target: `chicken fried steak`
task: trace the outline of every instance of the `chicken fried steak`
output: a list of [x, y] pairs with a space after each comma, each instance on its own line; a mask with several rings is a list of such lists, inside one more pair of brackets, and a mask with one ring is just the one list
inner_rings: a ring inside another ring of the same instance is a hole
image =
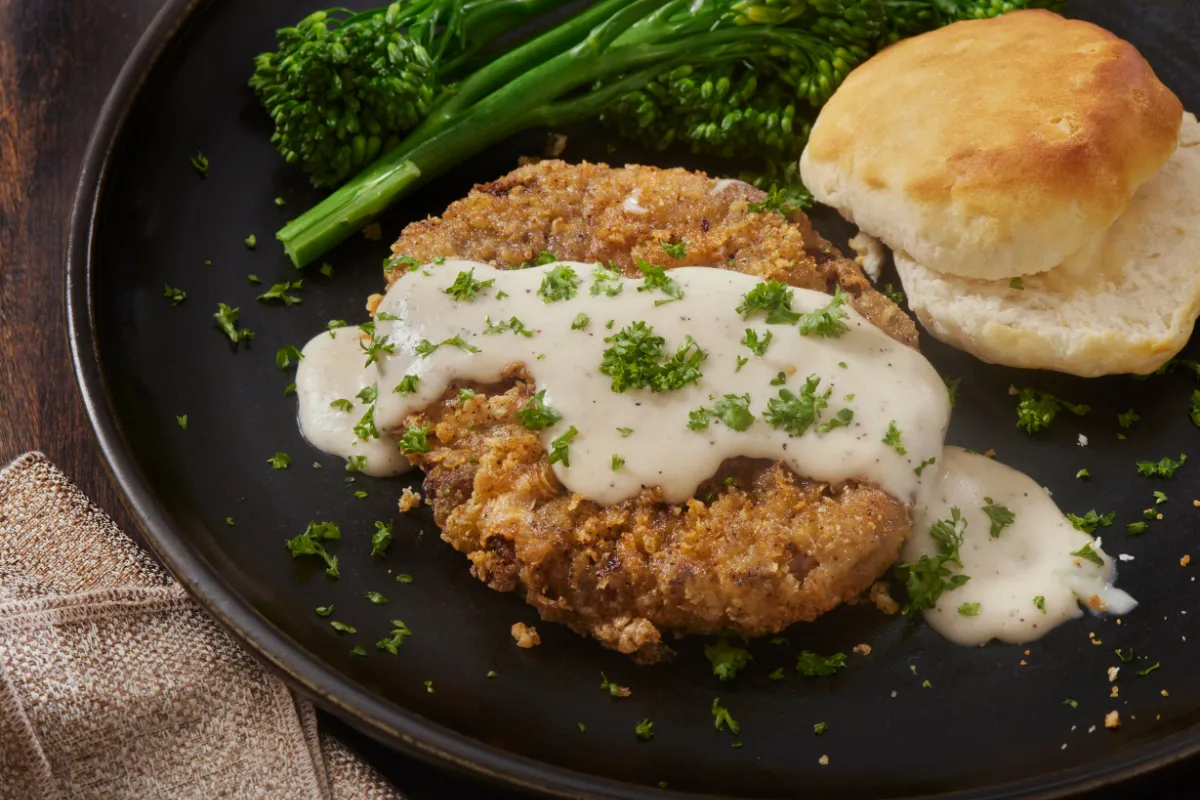
[[[683, 505], [666, 504], [658, 487], [647, 487], [623, 502], [604, 507], [566, 491], [554, 475], [537, 433], [525, 429], [515, 414], [537, 391], [522, 364], [513, 364], [501, 384], [469, 386], [477, 393], [463, 403], [455, 386], [437, 403], [407, 421], [429, 428], [429, 451], [411, 458], [426, 473], [424, 487], [444, 539], [471, 559], [472, 574], [498, 591], [521, 591], [544, 619], [564, 624], [642, 662], [656, 662], [671, 653], [663, 634], [712, 633], [728, 628], [754, 636], [776, 633], [794, 622], [808, 621], [865, 591], [895, 559], [910, 530], [909, 512], [900, 501], [875, 486], [851, 481], [837, 485], [815, 482], [770, 461], [732, 458]], [[544, 250], [566, 260], [613, 262], [632, 278], [637, 258], [667, 266], [714, 265], [823, 292], [840, 286], [860, 313], [896, 340], [915, 347], [916, 327], [900, 309], [870, 286], [858, 268], [813, 231], [804, 215], [750, 211], [765, 195], [751, 186], [684, 171], [547, 161], [518, 169], [451, 205], [443, 215], [409, 225], [392, 249], [425, 264], [438, 257], [461, 257], [503, 267], [530, 261]], [[686, 243], [683, 258], [671, 257], [659, 243]], [[389, 285], [405, 273], [399, 265], [389, 273]]]

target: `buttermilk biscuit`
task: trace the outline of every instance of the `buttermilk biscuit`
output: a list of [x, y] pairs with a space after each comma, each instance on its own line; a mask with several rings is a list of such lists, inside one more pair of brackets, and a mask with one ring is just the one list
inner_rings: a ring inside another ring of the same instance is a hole
[[892, 45], [852, 72], [821, 112], [800, 162], [802, 178], [818, 201], [834, 207], [864, 231], [933, 270], [971, 278], [1002, 279], [1048, 271], [1107, 228], [1125, 209], [1135, 192], [1161, 168], [1177, 145], [1182, 107], [1133, 46], [1097, 26], [1040, 10], [1012, 12], [994, 19], [965, 21]]

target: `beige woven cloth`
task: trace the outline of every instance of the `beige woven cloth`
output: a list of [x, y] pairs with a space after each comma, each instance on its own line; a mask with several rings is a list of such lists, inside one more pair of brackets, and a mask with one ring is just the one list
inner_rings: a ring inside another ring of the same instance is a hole
[[315, 712], [239, 648], [150, 557], [145, 554], [40, 453], [20, 457], [0, 473], [0, 798], [18, 800], [209, 798], [401, 800], [402, 795], [336, 740], [318, 731]]

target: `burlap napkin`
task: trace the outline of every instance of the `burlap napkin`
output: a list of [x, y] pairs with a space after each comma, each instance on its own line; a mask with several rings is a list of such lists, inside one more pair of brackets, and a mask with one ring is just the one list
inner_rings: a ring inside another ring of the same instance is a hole
[[384, 779], [333, 738], [318, 732], [315, 711], [257, 664], [188, 598], [184, 590], [38, 452], [20, 457], [0, 473], [0, 797], [27, 800], [79, 798], [299, 798], [392, 800], [403, 798]]

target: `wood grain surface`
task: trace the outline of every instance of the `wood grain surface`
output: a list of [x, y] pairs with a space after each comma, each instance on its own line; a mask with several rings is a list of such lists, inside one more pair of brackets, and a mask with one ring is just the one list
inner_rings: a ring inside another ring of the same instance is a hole
[[[162, 0], [0, 0], [0, 465], [30, 449], [40, 449], [135, 538], [141, 538], [98, 454], [73, 377], [67, 342], [63, 299], [65, 236], [77, 174], [92, 125], [109, 88], [137, 38], [159, 8]], [[321, 720], [414, 798], [508, 798], [516, 796], [458, 780], [391, 752], [330, 717]], [[1200, 766], [1187, 763], [1131, 784], [1091, 795], [1093, 800], [1130, 797], [1189, 798], [1200, 777]]]

